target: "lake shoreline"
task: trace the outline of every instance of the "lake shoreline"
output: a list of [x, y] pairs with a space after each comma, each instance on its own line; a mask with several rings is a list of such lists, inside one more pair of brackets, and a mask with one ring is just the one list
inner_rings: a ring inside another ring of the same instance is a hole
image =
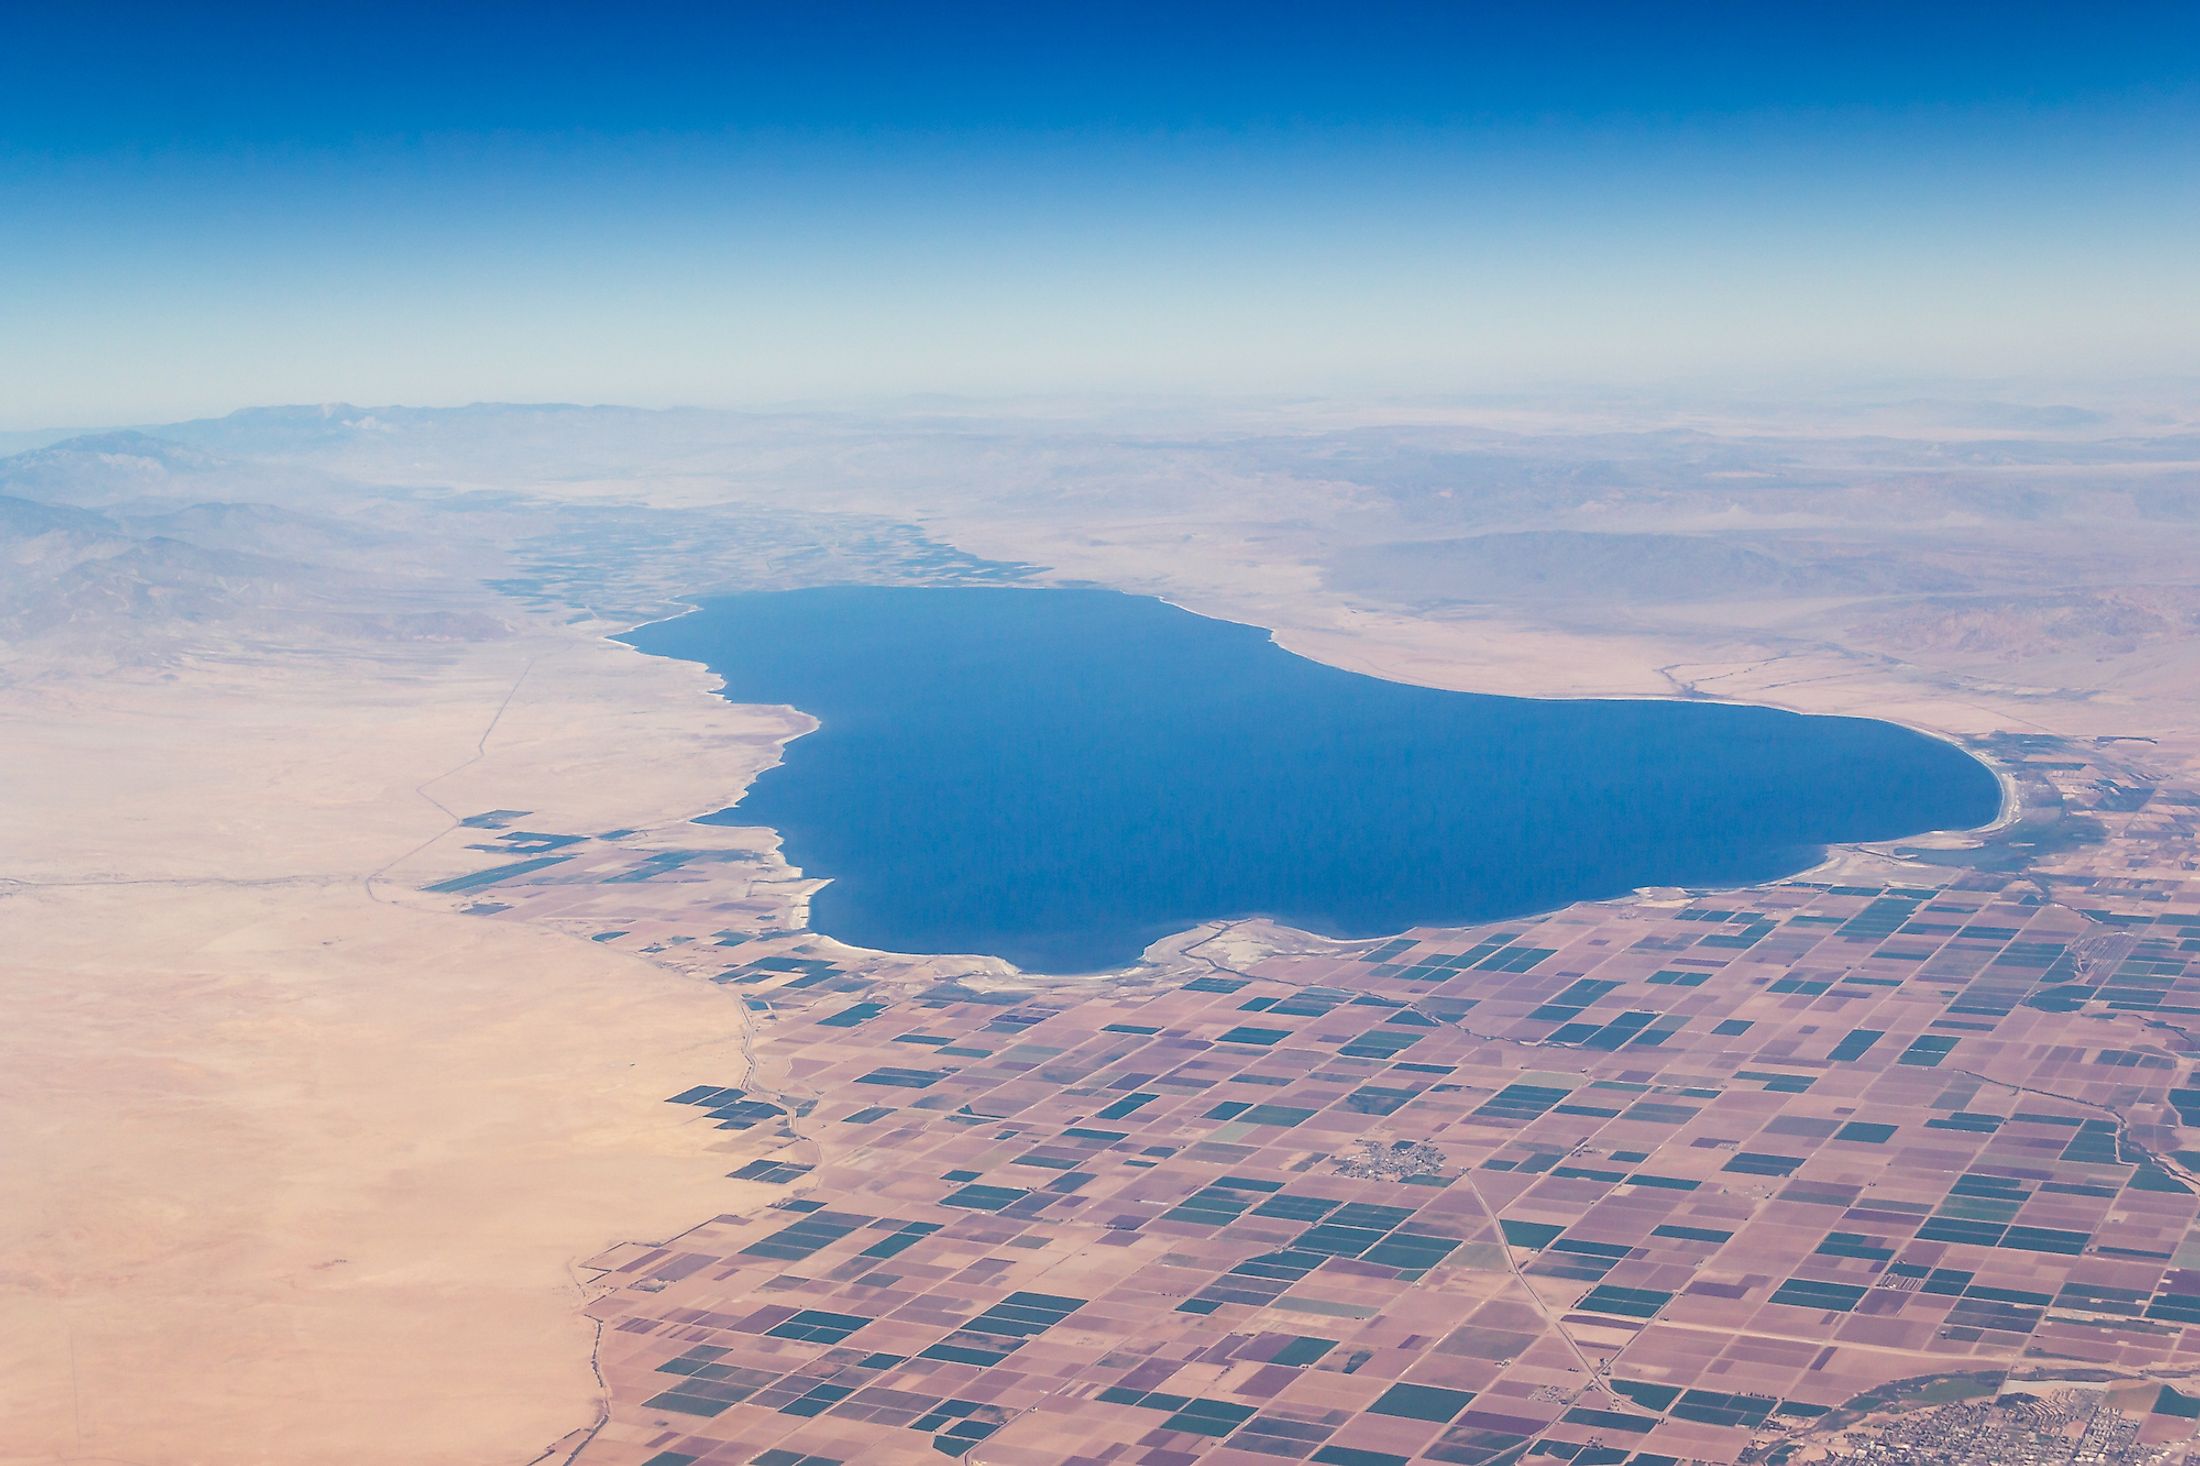
[[[1160, 924], [1161, 935], [1145, 943], [1133, 957], [1110, 956], [1095, 962], [1029, 961], [1030, 954], [1000, 951], [910, 941], [907, 945], [868, 945], [860, 928], [841, 937], [819, 923], [809, 929], [850, 949], [913, 957], [972, 957], [1004, 961], [1022, 971], [1057, 976], [1096, 976], [1135, 970], [1148, 961], [1147, 952], [1187, 932], [1252, 918], [1271, 921], [1325, 942], [1378, 942], [1397, 931], [1426, 927], [1470, 927], [1542, 914], [1574, 904], [1625, 900], [1648, 891], [1679, 887], [1700, 891], [1740, 889], [1798, 879], [1855, 855], [1898, 842], [1954, 838], [1968, 843], [1985, 839], [2011, 822], [2019, 812], [2013, 782], [2004, 771], [1949, 732], [1897, 719], [1847, 713], [1830, 715], [1800, 707], [1711, 696], [1552, 696], [1478, 691], [1467, 695], [1485, 710], [1532, 703], [1544, 714], [1567, 705], [1700, 706], [1774, 713], [1797, 718], [1818, 733], [1878, 738], [1881, 730], [1900, 730], [1958, 754], [1993, 781], [1995, 808], [1991, 818], [1976, 824], [1949, 824], [1870, 839], [1810, 841], [1816, 852], [1810, 861], [1789, 868], [1784, 863], [1736, 874], [1735, 878], [1688, 881], [1638, 881], [1510, 901], [1496, 907], [1481, 905], [1461, 917], [1415, 918], [1393, 927], [1333, 918], [1336, 933], [1363, 931], [1369, 935], [1335, 935], [1321, 927], [1256, 904], [1238, 905], [1181, 921], [1174, 917]], [[693, 662], [709, 676], [711, 696], [730, 702], [785, 708], [808, 726], [777, 745], [758, 775], [786, 763], [789, 743], [825, 725], [825, 717], [793, 702], [735, 694], [723, 669], [685, 649], [643, 645], [646, 631], [687, 621], [704, 611], [708, 602], [726, 598], [698, 596], [684, 599], [683, 610], [609, 634], [608, 638], [631, 650]], [[1110, 591], [1125, 605], [1151, 603], [1197, 620], [1255, 632], [1284, 659], [1334, 678], [1363, 678], [1405, 692], [1436, 697], [1459, 690], [1335, 665], [1290, 645], [1283, 630], [1255, 622], [1193, 610], [1170, 597]], [[751, 819], [740, 818], [740, 806], [754, 797], [754, 781], [728, 804], [694, 816], [714, 824], [738, 824], [773, 831], [786, 863], [817, 884], [812, 896], [833, 886], [835, 876], [817, 875], [785, 855], [786, 831], [768, 807]], [[1091, 588], [1019, 587], [1026, 594], [1095, 594]], [[1007, 587], [967, 587], [960, 591], [1006, 591]], [[1851, 726], [1840, 730], [1831, 726], [1836, 719]], [[857, 588], [819, 588], [820, 592]], [[1737, 853], [1722, 858], [1747, 859]]]

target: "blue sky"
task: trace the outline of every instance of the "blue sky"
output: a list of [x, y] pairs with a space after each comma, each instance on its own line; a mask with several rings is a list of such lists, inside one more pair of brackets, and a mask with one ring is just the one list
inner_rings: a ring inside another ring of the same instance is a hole
[[920, 392], [1442, 392], [1570, 382], [1723, 384], [1951, 375], [2117, 376], [2200, 370], [2200, 7], [2188, 5], [959, 5], [249, 6], [101, 5], [13, 7], [0, 53], [0, 427], [148, 420], [273, 401], [542, 399], [720, 404]]

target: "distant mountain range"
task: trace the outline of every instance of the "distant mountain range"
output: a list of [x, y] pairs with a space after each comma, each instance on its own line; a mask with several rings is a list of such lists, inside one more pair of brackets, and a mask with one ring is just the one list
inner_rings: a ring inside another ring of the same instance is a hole
[[242, 461], [141, 431], [88, 434], [0, 459], [0, 651], [32, 643], [97, 646], [124, 662], [160, 661], [173, 654], [173, 640], [194, 628], [254, 626], [263, 631], [293, 621], [342, 620], [381, 635], [494, 635], [502, 628], [490, 618], [456, 619], [391, 604], [392, 568], [419, 558], [390, 552], [409, 543], [409, 536], [358, 517], [370, 507], [388, 513], [382, 494], [313, 471]]

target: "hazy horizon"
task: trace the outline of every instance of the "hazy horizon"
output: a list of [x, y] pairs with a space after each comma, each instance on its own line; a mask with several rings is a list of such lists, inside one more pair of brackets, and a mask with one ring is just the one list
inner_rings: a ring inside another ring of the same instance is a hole
[[[1155, 415], [1220, 422], [1234, 415], [1313, 410], [1403, 423], [1425, 415], [1433, 425], [1453, 413], [1605, 413], [1670, 424], [1693, 415], [1917, 412], [1940, 429], [1963, 427], [1969, 414], [1984, 415], [1974, 426], [2015, 431], [2027, 426], [2008, 413], [2083, 413], [2104, 427], [2142, 422], [2183, 425], [2181, 405], [2200, 385], [2200, 372], [2094, 378], [1945, 376], [1939, 377], [1808, 376], [1650, 381], [1525, 378], [1507, 386], [1444, 392], [1374, 391], [1093, 391], [963, 392], [914, 390], [717, 400], [648, 400], [450, 397], [418, 400], [272, 400], [213, 403], [204, 410], [169, 415], [37, 422], [0, 419], [0, 456], [80, 437], [133, 432], [157, 435], [164, 429], [270, 414], [447, 414], [480, 411], [565, 411], [770, 418], [963, 415], [1008, 421], [1023, 417], [1097, 423]], [[2061, 430], [2085, 425], [2069, 419], [2030, 425]]]
[[19, 286], [0, 302], [2, 428], [168, 421], [272, 402], [586, 401], [722, 406], [931, 393], [1445, 394], [1563, 383], [1831, 381], [1875, 376], [2108, 378], [2200, 372], [2199, 14], [2181, 6], [2023, 7], [1704, 9], [1692, 30], [1651, 12], [1594, 4], [1522, 14], [1382, 6], [1342, 26], [1312, 7], [1117, 8], [1102, 15], [640, 6], [613, 31], [564, 12], [230, 8], [186, 21], [140, 5], [21, 15], [0, 79], [0, 265]]

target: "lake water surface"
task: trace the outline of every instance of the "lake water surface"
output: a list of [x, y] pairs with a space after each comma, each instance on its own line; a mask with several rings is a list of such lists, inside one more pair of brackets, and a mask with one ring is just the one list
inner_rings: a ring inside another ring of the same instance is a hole
[[1986, 767], [1956, 747], [1889, 723], [1705, 703], [1531, 700], [1434, 690], [1344, 672], [1283, 651], [1264, 630], [1201, 617], [1150, 598], [1094, 590], [848, 587], [723, 596], [621, 638], [646, 652], [701, 662], [723, 677], [730, 701], [792, 705], [819, 720], [719, 823], [772, 826], [804, 873], [831, 880], [812, 901], [812, 926], [854, 946], [911, 953], [988, 953], [1040, 972], [1087, 971], [1129, 963], [1153, 940], [1214, 918], [1262, 914], [1330, 936], [1375, 937], [1422, 924], [1463, 924], [1622, 894], [1639, 886], [1745, 885], [1811, 866], [1827, 845], [1978, 826], [1997, 816], [2001, 789]]

